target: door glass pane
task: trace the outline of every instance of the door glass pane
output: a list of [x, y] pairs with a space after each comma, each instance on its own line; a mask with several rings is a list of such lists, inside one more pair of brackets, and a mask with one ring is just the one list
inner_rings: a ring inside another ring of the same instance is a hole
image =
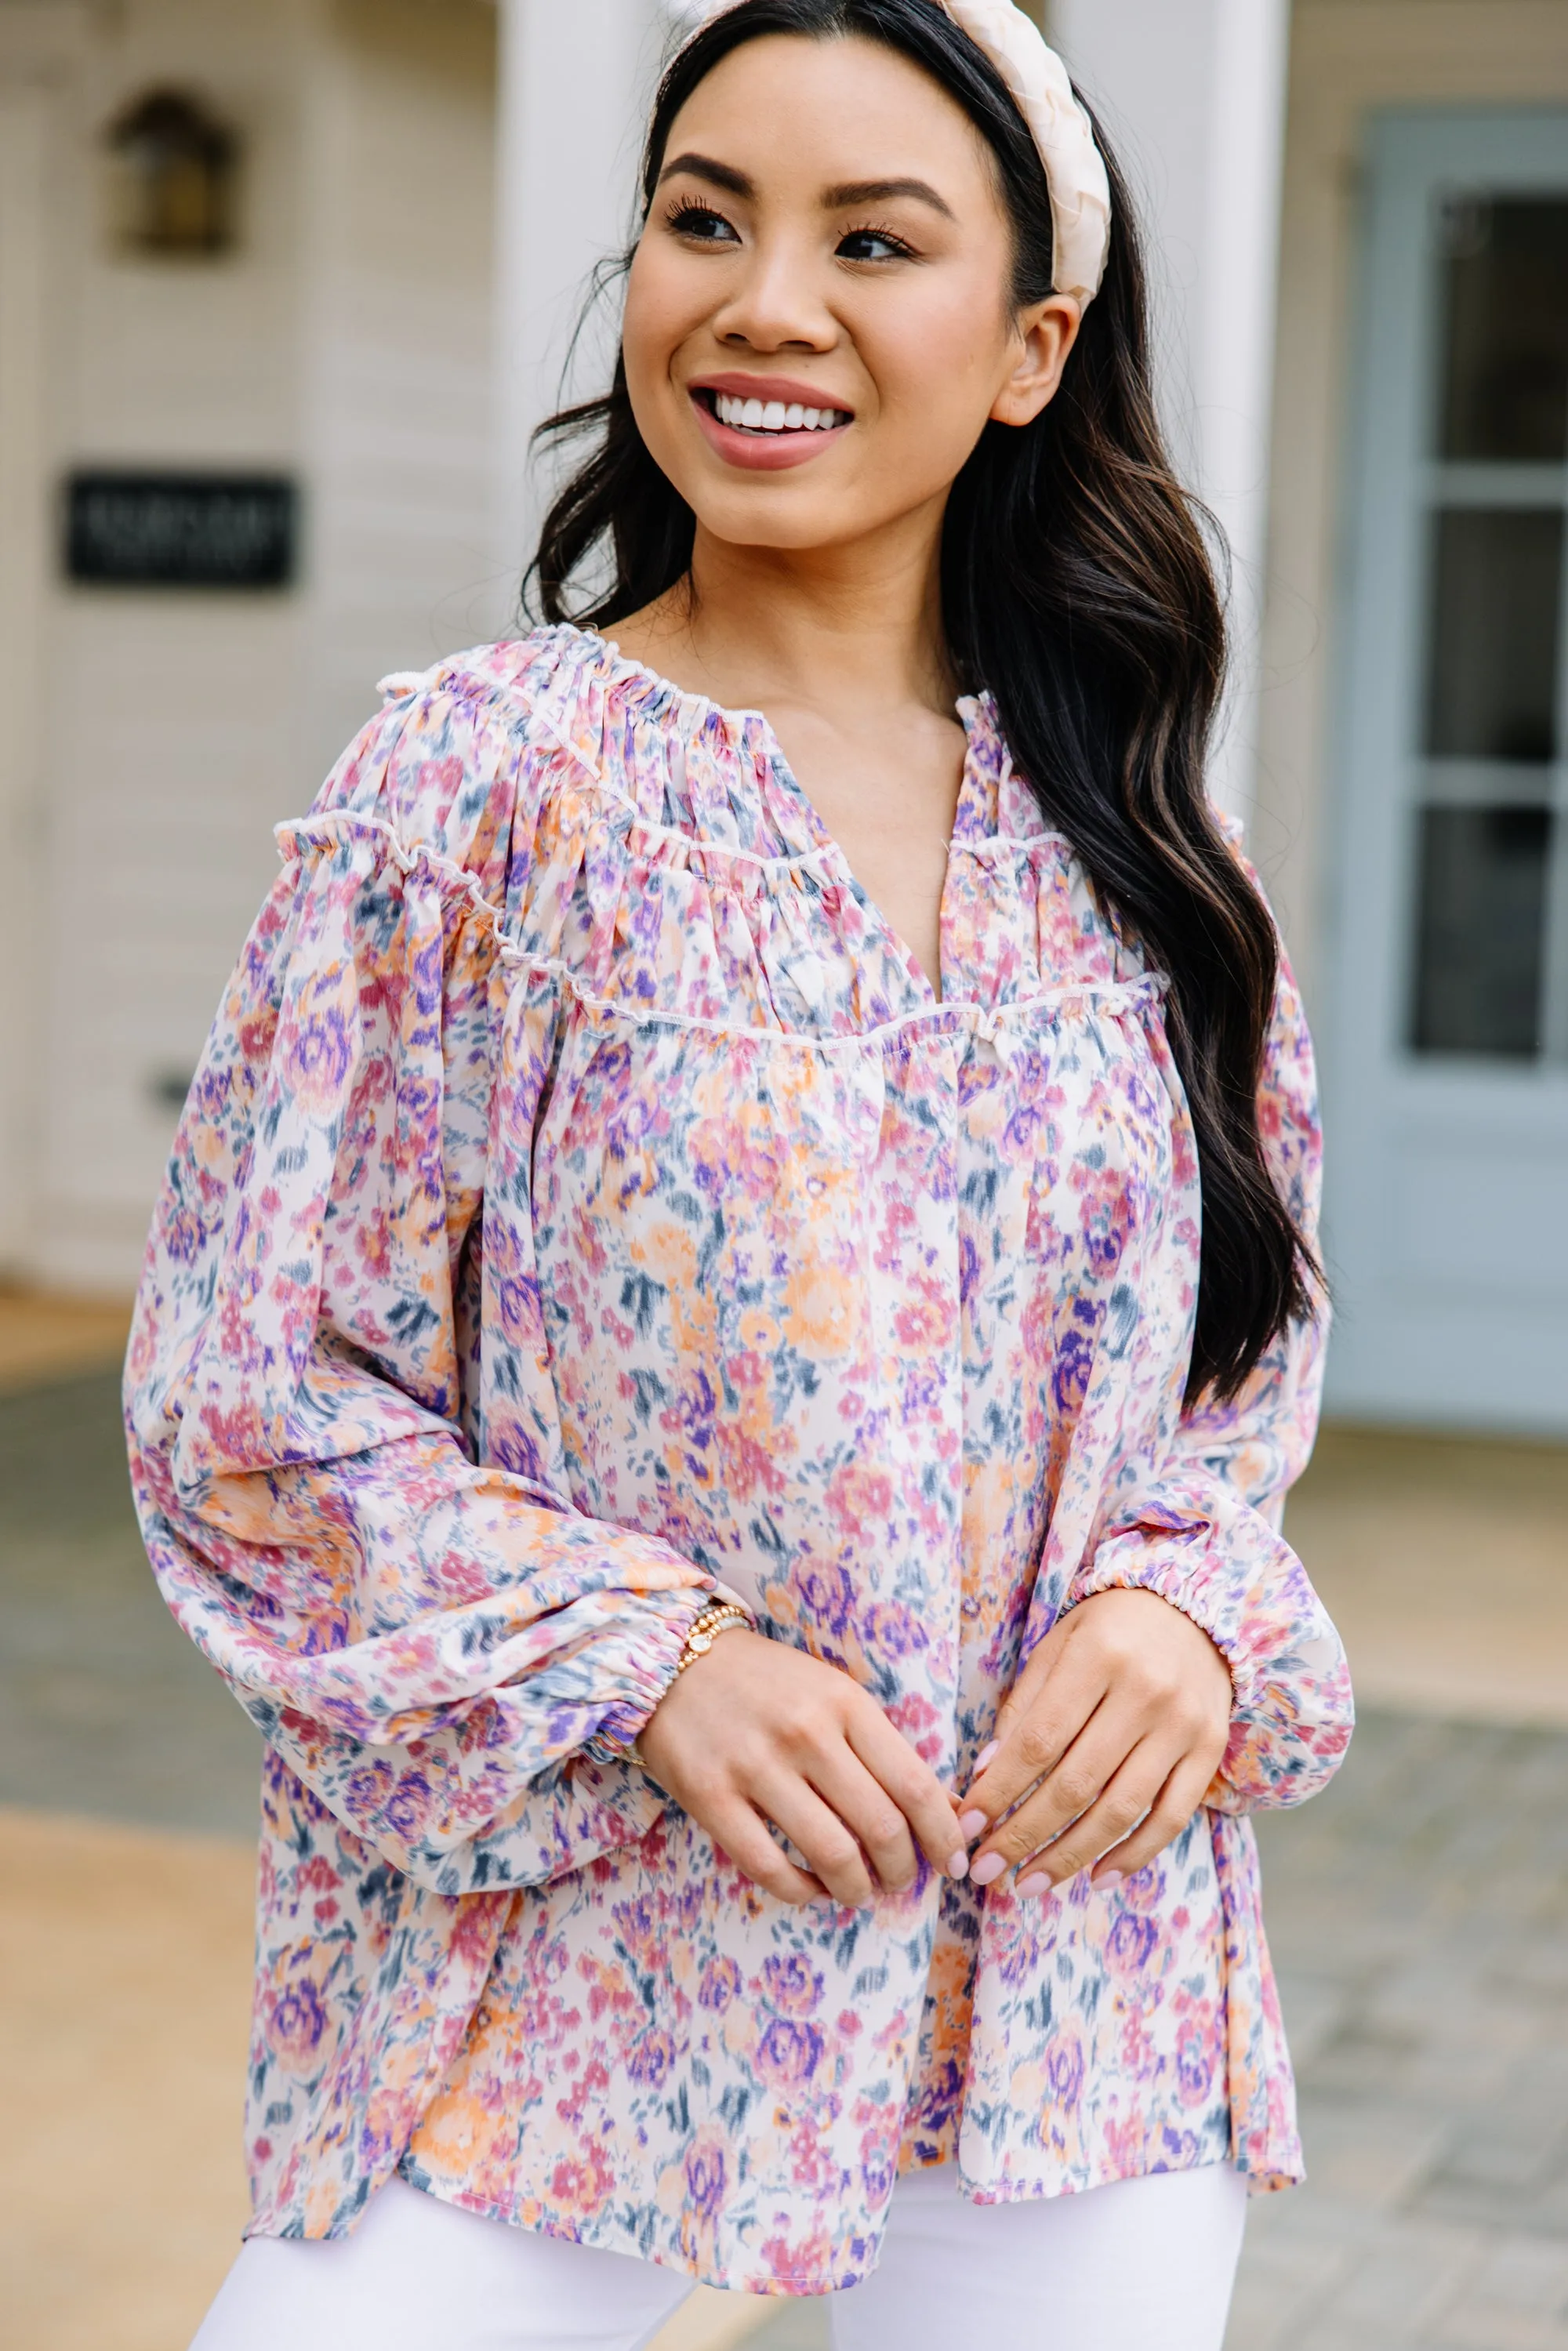
[[1416, 1052], [1531, 1058], [1541, 1051], [1548, 879], [1553, 823], [1550, 810], [1540, 807], [1444, 807], [1426, 808], [1420, 820], [1416, 966], [1412, 1042]]
[[1547, 763], [1556, 755], [1557, 654], [1563, 548], [1563, 517], [1561, 510], [1451, 508], [1436, 516], [1426, 747], [1430, 756]]
[[1553, 462], [1568, 456], [1568, 198], [1451, 199], [1443, 215], [1446, 269], [1445, 386], [1441, 411], [1440, 454], [1448, 459]]

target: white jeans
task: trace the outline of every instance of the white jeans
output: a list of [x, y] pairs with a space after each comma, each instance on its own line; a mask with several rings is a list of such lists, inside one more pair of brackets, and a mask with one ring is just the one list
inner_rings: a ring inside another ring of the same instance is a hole
[[[1242, 2176], [1223, 2167], [1115, 2184], [1082, 2195], [1003, 2206], [977, 2207], [960, 2197], [951, 2169], [915, 2173], [898, 2186], [881, 2265], [863, 2284], [829, 2298], [833, 2351], [964, 2351], [981, 2344], [1004, 2351], [1220, 2351], [1242, 2236], [1247, 2190]], [[254, 2239], [246, 2243], [197, 2336], [193, 2351], [644, 2351], [693, 2290], [689, 2278], [633, 2258], [527, 2232], [443, 2204], [395, 2179], [375, 2198], [353, 2237], [329, 2243]]]

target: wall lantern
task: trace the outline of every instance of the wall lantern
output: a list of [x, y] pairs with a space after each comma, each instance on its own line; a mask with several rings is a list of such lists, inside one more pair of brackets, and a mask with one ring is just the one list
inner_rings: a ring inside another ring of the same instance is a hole
[[234, 132], [193, 95], [172, 89], [156, 89], [140, 97], [113, 120], [106, 136], [115, 167], [116, 223], [120, 243], [127, 250], [158, 256], [212, 256], [227, 249], [234, 238], [234, 195], [239, 146]]

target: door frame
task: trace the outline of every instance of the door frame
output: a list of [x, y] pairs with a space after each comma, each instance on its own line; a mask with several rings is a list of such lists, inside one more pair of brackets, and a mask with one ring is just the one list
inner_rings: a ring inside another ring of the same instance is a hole
[[1326, 1249], [1342, 1302], [1329, 1373], [1329, 1409], [1344, 1417], [1568, 1437], [1568, 1284], [1538, 1286], [1532, 1300], [1503, 1310], [1471, 1279], [1447, 1284], [1401, 1276], [1395, 1245], [1399, 1205], [1386, 1196], [1395, 1145], [1454, 1154], [1458, 1137], [1480, 1132], [1493, 1159], [1543, 1163], [1543, 1184], [1559, 1169], [1568, 1230], [1568, 1058], [1521, 1067], [1416, 1059], [1405, 1045], [1415, 905], [1412, 714], [1418, 708], [1425, 636], [1428, 501], [1419, 475], [1437, 390], [1437, 271], [1410, 262], [1429, 250], [1427, 223], [1437, 186], [1568, 192], [1568, 109], [1434, 106], [1378, 112], [1369, 124], [1359, 324], [1353, 349], [1351, 441], [1336, 601], [1341, 617], [1326, 1094], [1329, 1153]]

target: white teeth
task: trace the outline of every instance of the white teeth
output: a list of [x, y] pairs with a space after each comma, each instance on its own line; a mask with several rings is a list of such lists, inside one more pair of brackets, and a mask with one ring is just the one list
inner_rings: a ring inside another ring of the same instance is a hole
[[768, 433], [831, 430], [849, 421], [845, 413], [831, 408], [808, 408], [799, 403], [788, 404], [719, 393], [715, 396], [715, 412], [720, 422], [733, 428]]

